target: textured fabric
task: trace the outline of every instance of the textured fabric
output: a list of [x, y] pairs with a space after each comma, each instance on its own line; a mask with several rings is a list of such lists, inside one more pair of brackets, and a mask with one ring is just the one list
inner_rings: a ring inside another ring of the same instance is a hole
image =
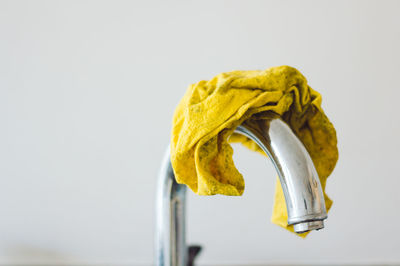
[[[232, 159], [233, 149], [228, 142], [241, 142], [247, 147], [265, 155], [255, 143], [246, 137], [233, 132], [237, 126], [247, 119], [270, 119], [274, 117], [281, 117], [301, 140], [310, 154], [319, 175], [324, 194], [327, 210], [331, 207], [332, 201], [325, 193], [326, 180], [333, 170], [338, 158], [337, 141], [335, 129], [321, 109], [321, 95], [309, 87], [305, 78], [297, 69], [287, 66], [280, 66], [261, 71], [236, 71], [221, 73], [209, 81], [202, 81], [191, 85], [177, 107], [174, 114], [171, 141], [171, 160], [177, 182], [189, 186], [191, 190], [200, 195], [209, 195], [220, 194], [234, 196], [242, 195], [245, 185], [243, 177], [236, 168]], [[291, 227], [287, 225], [287, 214], [284, 196], [278, 179], [275, 195], [272, 221], [277, 224], [292, 231]]]

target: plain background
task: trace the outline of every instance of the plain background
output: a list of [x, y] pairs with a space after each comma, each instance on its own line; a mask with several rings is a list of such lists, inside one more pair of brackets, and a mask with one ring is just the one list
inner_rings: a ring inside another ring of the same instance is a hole
[[400, 136], [399, 102], [400, 98], [400, 1], [285, 1], [111, 2], [1, 1], [0, 9], [0, 264], [77, 265], [97, 264], [108, 265], [149, 265], [153, 264], [154, 208], [156, 177], [163, 153], [169, 141], [173, 111], [189, 84], [211, 78], [219, 73], [232, 70], [265, 69], [272, 66], [289, 65], [296, 67], [308, 78], [309, 85], [323, 94], [323, 107], [338, 131], [340, 159], [328, 182], [327, 192], [335, 202], [324, 230], [312, 233], [306, 241], [270, 223], [276, 172], [268, 160], [238, 145], [234, 146], [234, 160], [247, 181], [244, 197], [202, 197], [189, 193], [188, 242], [204, 245], [204, 250], [198, 261], [200, 265], [272, 264], [364, 264], [400, 263], [400, 192], [399, 160]]

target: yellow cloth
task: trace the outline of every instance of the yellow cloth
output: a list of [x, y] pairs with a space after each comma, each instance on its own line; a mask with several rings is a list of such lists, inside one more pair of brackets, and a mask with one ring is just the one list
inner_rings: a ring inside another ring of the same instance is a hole
[[[317, 170], [324, 192], [327, 178], [334, 169], [338, 156], [336, 131], [321, 108], [321, 95], [309, 87], [305, 78], [297, 69], [287, 66], [280, 66], [261, 71], [234, 71], [220, 74], [209, 81], [201, 81], [190, 86], [174, 112], [171, 142], [171, 160], [177, 182], [188, 185], [194, 192], [200, 195], [208, 195], [221, 194], [235, 196], [242, 195], [244, 188], [244, 179], [235, 166], [232, 158], [233, 150], [228, 142], [241, 142], [248, 148], [263, 153], [255, 143], [246, 137], [233, 132], [237, 126], [247, 119], [271, 119], [271, 117], [281, 117], [301, 140], [310, 154]], [[276, 187], [272, 222], [293, 231], [291, 227], [287, 225], [287, 214], [284, 196], [278, 179]], [[324, 193], [327, 210], [331, 207], [333, 201]]]

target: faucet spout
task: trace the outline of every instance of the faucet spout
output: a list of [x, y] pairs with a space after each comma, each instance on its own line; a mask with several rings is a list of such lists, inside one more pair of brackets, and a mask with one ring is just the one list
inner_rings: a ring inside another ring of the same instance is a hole
[[[277, 171], [285, 198], [288, 216], [288, 224], [293, 226], [295, 232], [300, 233], [324, 228], [323, 220], [327, 218], [324, 197], [318, 175], [311, 158], [305, 147], [289, 127], [280, 119], [272, 120], [248, 120], [236, 128], [235, 132], [246, 136], [256, 142], [272, 161]], [[169, 146], [164, 157], [159, 176], [157, 192], [156, 211], [156, 266], [185, 266], [192, 264], [187, 258], [187, 249], [185, 233], [185, 224], [186, 186], [176, 183], [170, 160]]]
[[324, 227], [323, 221], [327, 216], [324, 198], [319, 178], [317, 172], [310, 156], [303, 144], [296, 136], [287, 124], [278, 119], [268, 121], [264, 120], [249, 120], [245, 122], [236, 129], [236, 132], [244, 135], [256, 142], [259, 146], [269, 157], [273, 163], [277, 171], [285, 198], [288, 216], [288, 225], [293, 225], [293, 228], [296, 233], [301, 233], [313, 230], [318, 230]]

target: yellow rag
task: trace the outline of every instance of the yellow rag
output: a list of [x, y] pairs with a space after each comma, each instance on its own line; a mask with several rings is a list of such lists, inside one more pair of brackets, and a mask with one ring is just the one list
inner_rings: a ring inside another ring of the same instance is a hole
[[[329, 211], [332, 204], [331, 200], [325, 193], [326, 180], [333, 170], [338, 158], [336, 131], [322, 110], [320, 94], [308, 86], [306, 78], [295, 68], [287, 66], [280, 66], [261, 71], [236, 71], [221, 73], [209, 81], [202, 81], [191, 85], [177, 107], [174, 114], [171, 141], [171, 160], [177, 182], [188, 185], [194, 192], [200, 195], [208, 195], [221, 194], [235, 196], [242, 195], [244, 188], [244, 179], [235, 166], [232, 158], [233, 150], [228, 142], [240, 142], [250, 149], [264, 153], [256, 144], [245, 136], [234, 133], [235, 128], [247, 119], [270, 119], [274, 117], [281, 117], [291, 128], [303, 143], [310, 154], [318, 173], [324, 191], [326, 206]], [[272, 222], [292, 231], [292, 227], [287, 225], [287, 214], [284, 196], [278, 179], [276, 186]]]

